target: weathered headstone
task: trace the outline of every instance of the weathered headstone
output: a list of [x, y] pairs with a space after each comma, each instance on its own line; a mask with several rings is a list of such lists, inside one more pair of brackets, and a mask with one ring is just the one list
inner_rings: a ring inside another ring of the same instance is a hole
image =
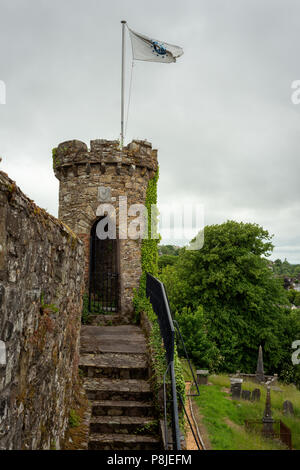
[[235, 378], [230, 378], [231, 386], [230, 390], [232, 395], [232, 398], [235, 399], [240, 399], [241, 394], [241, 390], [243, 379]]
[[294, 416], [294, 412], [293, 405], [289, 400], [286, 400], [283, 404], [283, 413], [286, 415]]
[[271, 396], [270, 389], [268, 386], [267, 391], [266, 401], [264, 413], [262, 421], [263, 423], [262, 434], [265, 436], [271, 436], [274, 434], [273, 423], [274, 425], [274, 420], [272, 416], [271, 407]]
[[200, 385], [207, 385], [208, 380], [209, 370], [198, 370], [196, 371], [197, 377], [197, 383]]
[[260, 389], [256, 388], [252, 391], [251, 400], [254, 401], [260, 401], [261, 393]]
[[251, 398], [251, 391], [247, 390], [242, 390], [242, 399], [246, 400], [250, 400]]
[[260, 344], [259, 348], [257, 365], [256, 374], [256, 378], [259, 383], [264, 382], [265, 380], [264, 370], [263, 361], [263, 354], [262, 347]]

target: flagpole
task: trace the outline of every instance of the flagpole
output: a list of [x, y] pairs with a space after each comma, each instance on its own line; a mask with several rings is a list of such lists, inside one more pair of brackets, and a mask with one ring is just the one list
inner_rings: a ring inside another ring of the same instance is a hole
[[123, 20], [121, 21], [122, 27], [122, 56], [121, 77], [121, 128], [120, 141], [120, 145], [121, 149], [123, 149], [124, 141], [124, 99], [125, 77], [125, 26], [126, 22], [127, 21]]

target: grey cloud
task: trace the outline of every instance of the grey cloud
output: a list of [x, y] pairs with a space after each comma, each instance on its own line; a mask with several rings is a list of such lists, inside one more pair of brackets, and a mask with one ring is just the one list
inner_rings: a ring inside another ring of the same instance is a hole
[[[40, 205], [57, 215], [57, 182], [52, 173], [51, 148], [64, 140], [76, 138], [87, 142], [94, 138], [117, 138], [119, 133], [120, 107], [120, 20], [125, 18], [134, 30], [183, 46], [185, 54], [174, 65], [138, 63], [133, 68], [133, 87], [126, 141], [135, 138], [148, 138], [159, 151], [160, 168], [159, 201], [165, 203], [189, 198], [205, 205], [206, 223], [219, 223], [228, 219], [256, 221], [275, 234], [276, 254], [300, 263], [299, 173], [300, 167], [300, 107], [291, 103], [291, 82], [300, 78], [299, 53], [300, 4], [295, 0], [232, 0], [146, 1], [52, 0], [0, 0], [0, 78], [7, 84], [7, 105], [0, 105], [0, 153], [3, 158], [1, 166]], [[127, 41], [127, 91], [130, 77], [130, 45]]]

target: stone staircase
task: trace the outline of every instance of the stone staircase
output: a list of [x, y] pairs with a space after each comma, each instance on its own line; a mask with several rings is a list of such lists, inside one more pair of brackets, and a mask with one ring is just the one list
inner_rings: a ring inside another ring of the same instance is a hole
[[84, 376], [84, 387], [88, 398], [91, 404], [91, 416], [88, 448], [95, 450], [157, 450], [162, 448], [153, 403], [153, 398], [148, 380], [149, 372], [147, 357], [146, 339], [140, 327], [132, 325], [108, 326], [99, 326], [83, 325], [81, 332], [81, 347], [80, 368]]

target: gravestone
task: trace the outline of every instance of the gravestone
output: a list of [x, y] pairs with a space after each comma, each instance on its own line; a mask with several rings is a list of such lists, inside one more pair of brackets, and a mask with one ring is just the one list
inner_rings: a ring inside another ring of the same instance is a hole
[[265, 380], [264, 370], [263, 359], [263, 355], [262, 346], [259, 346], [258, 359], [257, 364], [256, 375], [256, 379], [258, 383], [264, 382]]
[[265, 407], [264, 413], [262, 421], [263, 423], [262, 434], [267, 437], [269, 436], [273, 436], [274, 434], [273, 423], [274, 425], [274, 420], [272, 416], [271, 405], [271, 396], [270, 387], [268, 387], [267, 390], [266, 402]]
[[208, 381], [209, 370], [198, 370], [196, 371], [197, 377], [197, 383], [200, 385], [207, 385]]
[[261, 393], [260, 389], [257, 388], [252, 391], [251, 400], [254, 401], [260, 401]]
[[232, 399], [240, 399], [241, 394], [241, 390], [243, 379], [235, 378], [230, 378], [231, 386], [230, 390], [232, 395]]
[[294, 412], [293, 405], [289, 400], [286, 400], [283, 404], [283, 412], [285, 415], [294, 416]]
[[251, 392], [248, 390], [242, 390], [242, 399], [246, 400], [250, 400], [251, 398]]

